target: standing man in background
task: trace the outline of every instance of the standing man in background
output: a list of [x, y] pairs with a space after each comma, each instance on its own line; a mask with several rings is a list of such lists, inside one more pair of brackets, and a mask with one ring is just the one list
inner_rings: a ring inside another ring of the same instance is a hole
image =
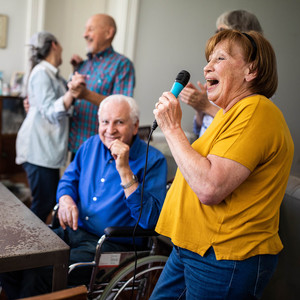
[[69, 148], [73, 157], [80, 145], [88, 138], [93, 135], [97, 134], [98, 123], [96, 123], [98, 106], [103, 99], [112, 94], [123, 94], [127, 96], [133, 96], [133, 91], [135, 83], [135, 76], [133, 64], [128, 58], [114, 51], [112, 46], [112, 42], [116, 33], [116, 25], [114, 20], [111, 16], [104, 14], [95, 14], [87, 20], [84, 37], [87, 43], [88, 59], [83, 61], [76, 55], [73, 56], [72, 62], [76, 69], [76, 71], [68, 85], [70, 91], [75, 99], [74, 104], [74, 111], [70, 125]]

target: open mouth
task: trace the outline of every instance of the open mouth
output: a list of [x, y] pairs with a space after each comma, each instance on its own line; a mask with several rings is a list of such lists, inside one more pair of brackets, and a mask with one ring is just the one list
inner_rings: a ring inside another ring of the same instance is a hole
[[220, 82], [218, 80], [214, 79], [207, 79], [206, 81], [208, 86], [210, 86], [210, 87], [218, 84]]
[[91, 44], [93, 41], [91, 38], [87, 37], [85, 39], [87, 44]]

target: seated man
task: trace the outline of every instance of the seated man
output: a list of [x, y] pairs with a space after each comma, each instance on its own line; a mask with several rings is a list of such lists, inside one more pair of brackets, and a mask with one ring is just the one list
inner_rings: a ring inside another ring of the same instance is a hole
[[[140, 213], [142, 184], [146, 154], [146, 143], [138, 138], [139, 112], [135, 99], [121, 95], [111, 95], [101, 102], [98, 114], [99, 118], [99, 135], [92, 136], [79, 148], [73, 161], [69, 165], [59, 183], [57, 194], [59, 205], [58, 217], [61, 227], [54, 230], [70, 247], [70, 263], [93, 260], [98, 239], [104, 232], [104, 228], [110, 226], [135, 226]], [[143, 202], [143, 207], [139, 225], [144, 228], [154, 228], [158, 218], [166, 194], [167, 165], [164, 157], [158, 150], [149, 146], [148, 163], [145, 179]], [[7, 295], [11, 298], [27, 297], [44, 293], [51, 291], [51, 271], [48, 267], [39, 269], [23, 271], [22, 277], [26, 276], [26, 283], [21, 287], [20, 271], [15, 273], [19, 273], [18, 281], [13, 282], [11, 274], [9, 279], [3, 280], [2, 284]], [[132, 248], [128, 241], [123, 243], [112, 241], [103, 244], [102, 251], [118, 251]], [[75, 274], [69, 278], [69, 285], [79, 284], [83, 274]]]

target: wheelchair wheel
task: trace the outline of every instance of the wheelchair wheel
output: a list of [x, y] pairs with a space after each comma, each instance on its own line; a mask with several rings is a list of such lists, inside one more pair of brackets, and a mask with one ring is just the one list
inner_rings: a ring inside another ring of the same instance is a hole
[[117, 300], [133, 299], [148, 300], [164, 266], [168, 258], [169, 257], [163, 256], [156, 255], [152, 256], [148, 256], [137, 260], [136, 267], [136, 274], [134, 279], [135, 262], [131, 263], [125, 267], [114, 277], [112, 279], [104, 290], [102, 294], [99, 299], [102, 300], [106, 300], [119, 299]]

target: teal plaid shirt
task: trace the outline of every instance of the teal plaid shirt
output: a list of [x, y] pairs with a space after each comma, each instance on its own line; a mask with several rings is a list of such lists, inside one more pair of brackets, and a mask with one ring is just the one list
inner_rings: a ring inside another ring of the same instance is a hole
[[[77, 71], [81, 74], [88, 75], [86, 79], [87, 88], [90, 90], [103, 95], [119, 94], [123, 94], [127, 96], [133, 96], [133, 91], [135, 83], [135, 74], [132, 62], [124, 56], [114, 51], [112, 47], [110, 47], [105, 50], [84, 61], [79, 67]], [[75, 153], [81, 144], [91, 136], [97, 134], [98, 130], [98, 118], [97, 113], [99, 107], [83, 99], [76, 99], [74, 103], [74, 111], [70, 121], [69, 150], [74, 153]]]

